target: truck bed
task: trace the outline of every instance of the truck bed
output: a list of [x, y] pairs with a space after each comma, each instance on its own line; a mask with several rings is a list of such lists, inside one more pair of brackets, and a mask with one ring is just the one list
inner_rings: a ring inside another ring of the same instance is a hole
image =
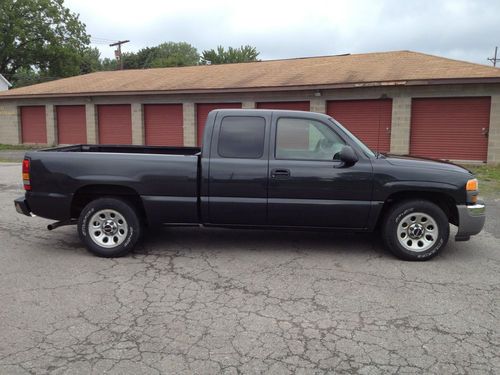
[[104, 153], [122, 153], [145, 154], [157, 154], [180, 155], [195, 155], [201, 152], [201, 148], [197, 147], [176, 147], [154, 146], [117, 145], [105, 145], [77, 144], [79, 145], [74, 145], [51, 148], [44, 149], [39, 151], [46, 152], [81, 152]]
[[70, 219], [73, 202], [81, 196], [96, 194], [108, 194], [118, 191], [122, 194], [134, 195], [141, 199], [149, 224], [174, 222], [189, 223], [198, 223], [198, 167], [201, 149], [193, 147], [167, 147], [120, 145], [74, 145], [27, 152], [25, 156], [31, 160], [31, 168], [32, 190], [27, 193], [33, 214], [57, 220]]

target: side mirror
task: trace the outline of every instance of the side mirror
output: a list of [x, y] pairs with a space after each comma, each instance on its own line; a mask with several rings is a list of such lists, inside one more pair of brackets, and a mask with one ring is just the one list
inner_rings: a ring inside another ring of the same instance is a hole
[[351, 166], [355, 164], [359, 159], [354, 150], [350, 146], [346, 145], [345, 147], [344, 145], [340, 152], [339, 157], [340, 161], [344, 164], [341, 166]]

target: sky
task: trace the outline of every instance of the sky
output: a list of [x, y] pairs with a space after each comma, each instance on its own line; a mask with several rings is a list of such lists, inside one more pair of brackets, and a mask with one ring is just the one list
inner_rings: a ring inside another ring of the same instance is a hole
[[500, 46], [500, 0], [353, 0], [349, 1], [325, 0], [242, 0], [143, 0], [139, 1], [115, 0], [65, 0], [65, 5], [74, 12], [80, 14], [80, 18], [86, 25], [94, 46], [99, 48], [102, 57], [114, 57], [113, 48], [108, 46], [110, 41], [129, 39], [130, 43], [123, 45], [122, 50], [132, 52], [144, 47], [157, 45], [165, 41], [188, 42], [197, 48], [200, 53], [204, 50], [214, 48], [218, 45], [237, 47], [248, 44], [256, 47], [261, 60], [314, 56], [401, 50], [410, 50], [489, 65], [488, 57], [492, 57], [496, 45]]

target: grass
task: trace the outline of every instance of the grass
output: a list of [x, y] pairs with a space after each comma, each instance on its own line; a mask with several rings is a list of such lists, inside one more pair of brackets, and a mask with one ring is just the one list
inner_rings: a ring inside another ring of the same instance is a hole
[[476, 176], [479, 181], [479, 188], [481, 194], [493, 194], [500, 195], [500, 165], [473, 165], [464, 166], [473, 172]]
[[16, 145], [0, 144], [0, 151], [20, 151], [29, 150], [40, 149], [48, 146], [34, 145], [23, 145], [25, 144], [20, 145]]

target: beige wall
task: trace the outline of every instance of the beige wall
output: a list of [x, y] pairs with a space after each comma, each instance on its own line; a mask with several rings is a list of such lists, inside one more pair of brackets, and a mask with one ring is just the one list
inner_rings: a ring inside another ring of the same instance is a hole
[[93, 103], [86, 103], [85, 105], [86, 109], [87, 141], [88, 144], [94, 144], [98, 143], [98, 138], [97, 115], [97, 109]]
[[58, 141], [57, 137], [58, 137], [57, 131], [55, 107], [53, 104], [47, 104], [45, 109], [46, 119], [47, 140], [47, 144], [51, 146], [53, 146], [57, 145]]
[[132, 140], [133, 145], [142, 145], [145, 143], [144, 120], [143, 111], [143, 107], [142, 102], [138, 101], [131, 104], [131, 108]]
[[401, 97], [397, 96], [393, 98], [392, 107], [392, 113], [391, 136], [390, 149], [392, 153], [399, 154], [409, 154], [411, 118], [411, 110], [412, 98], [405, 96]]
[[0, 102], [0, 144], [18, 144], [21, 142], [20, 133], [20, 120], [18, 104], [17, 102]]
[[213, 94], [175, 95], [95, 96], [97, 97], [0, 100], [0, 143], [16, 144], [20, 142], [20, 122], [18, 105], [46, 105], [48, 144], [57, 143], [57, 125], [54, 114], [54, 105], [82, 104], [86, 106], [88, 143], [98, 143], [98, 124], [95, 106], [99, 104], [132, 104], [132, 131], [134, 144], [144, 144], [143, 103], [183, 103], [183, 119], [184, 145], [189, 146], [196, 145], [196, 102], [231, 102], [240, 101], [243, 108], [255, 108], [255, 102], [262, 101], [310, 100], [311, 111], [325, 113], [327, 100], [352, 99], [373, 99], [385, 97], [393, 99], [391, 139], [391, 153], [408, 154], [411, 122], [411, 99], [418, 97], [447, 97], [492, 96], [492, 101], [489, 132], [488, 162], [500, 164], [500, 84], [469, 84], [464, 85], [402, 86], [393, 86], [365, 87], [329, 90], [312, 90], [296, 91]]
[[488, 163], [495, 164], [500, 164], [500, 95], [499, 94], [491, 96], [490, 122], [488, 138]]
[[197, 141], [196, 120], [196, 105], [192, 102], [183, 102], [183, 128], [184, 146], [196, 146]]

